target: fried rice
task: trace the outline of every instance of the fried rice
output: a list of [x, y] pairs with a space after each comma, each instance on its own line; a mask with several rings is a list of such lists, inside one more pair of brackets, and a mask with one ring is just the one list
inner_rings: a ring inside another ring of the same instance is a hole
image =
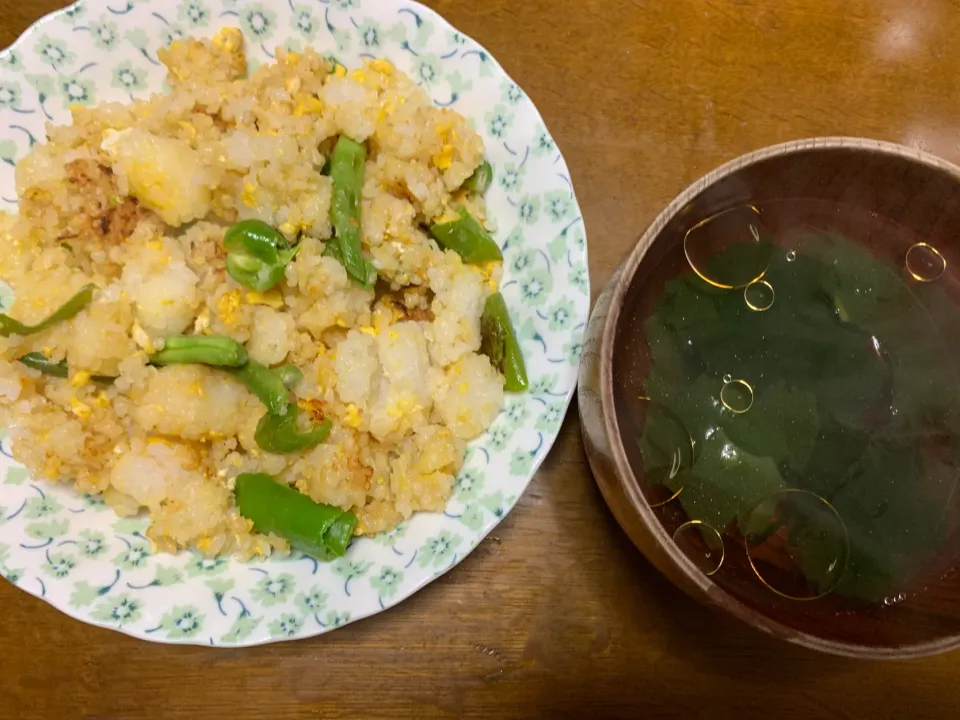
[[[469, 441], [484, 432], [503, 407], [503, 379], [479, 351], [483, 302], [498, 286], [500, 264], [465, 265], [456, 253], [442, 250], [423, 228], [461, 204], [485, 223], [483, 199], [459, 190], [483, 160], [483, 141], [460, 114], [435, 107], [425, 92], [385, 60], [374, 60], [351, 72], [309, 49], [300, 54], [277, 49], [276, 61], [248, 75], [241, 32], [228, 28], [209, 40], [185, 39], [160, 52], [171, 91], [142, 101], [72, 109], [72, 125], [48, 127], [48, 142], [36, 145], [16, 166], [19, 214], [0, 214], [0, 275], [16, 292], [9, 315], [28, 324], [41, 321], [87, 283], [98, 287], [93, 302], [76, 316], [36, 335], [0, 337], [0, 423], [10, 433], [15, 456], [38, 478], [73, 483], [82, 492], [99, 493], [119, 515], [150, 514], [149, 538], [163, 551], [191, 547], [208, 554], [264, 555], [288, 548], [282, 537], [258, 535], [236, 509], [232, 480], [242, 472], [266, 472], [312, 498], [357, 514], [357, 535], [387, 531], [416, 512], [443, 510]], [[305, 375], [295, 391], [303, 417], [334, 421], [330, 438], [312, 449], [283, 455], [264, 452], [253, 439], [264, 405], [230, 374], [202, 365], [151, 366], [149, 356], [177, 334], [227, 336], [244, 344], [250, 357], [266, 365], [295, 364]], [[320, 171], [340, 134], [367, 145], [362, 199], [362, 245], [380, 276], [375, 292], [351, 282], [343, 266], [323, 252], [331, 236], [331, 179]], [[261, 294], [235, 282], [225, 271], [224, 232], [233, 222], [261, 218], [300, 246], [280, 285]], [[68, 359], [69, 377], [51, 377], [17, 361], [27, 353], [41, 353], [53, 363]]]

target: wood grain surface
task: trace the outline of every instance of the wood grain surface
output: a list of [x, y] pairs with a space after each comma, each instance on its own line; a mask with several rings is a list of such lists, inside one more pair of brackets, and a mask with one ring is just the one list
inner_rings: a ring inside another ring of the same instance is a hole
[[[695, 604], [664, 580], [635, 550], [610, 516], [587, 468], [573, 407], [557, 445], [512, 514], [460, 567], [393, 610], [313, 640], [232, 651], [152, 645], [73, 621], [8, 584], [0, 582], [0, 718], [272, 718], [300, 716], [324, 718], [718, 717], [729, 718], [950, 718], [960, 709], [960, 654], [903, 663], [860, 663], [818, 655], [773, 641]], [[765, 145], [812, 135], [862, 135], [911, 144], [960, 162], [960, 85], [960, 4], [951, 0], [428, 0], [429, 4], [489, 49], [538, 105], [570, 165], [587, 224], [594, 295], [652, 217], [687, 184], [725, 160]], [[10, 44], [33, 20], [63, 4], [58, 0], [0, 0], [0, 47]]]

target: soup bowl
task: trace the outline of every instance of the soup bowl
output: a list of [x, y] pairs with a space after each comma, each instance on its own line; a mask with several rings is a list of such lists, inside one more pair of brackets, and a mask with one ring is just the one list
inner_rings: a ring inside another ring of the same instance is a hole
[[[960, 260], [960, 169], [943, 160], [910, 148], [863, 138], [828, 137], [797, 141], [763, 149], [731, 161], [692, 184], [655, 218], [601, 291], [589, 324], [580, 366], [579, 407], [586, 451], [596, 480], [617, 522], [654, 566], [688, 594], [768, 634], [824, 652], [862, 658], [900, 658], [934, 654], [960, 646], [960, 513], [955, 502], [960, 464], [942, 464], [948, 474], [935, 480], [936, 513], [898, 521], [916, 523], [902, 529], [903, 534], [936, 532], [937, 542], [928, 552], [911, 555], [880, 530], [858, 531], [839, 500], [786, 486], [768, 505], [780, 520], [756, 542], [741, 511], [736, 529], [713, 527], [688, 508], [699, 507], [710, 518], [709, 494], [695, 505], [677, 500], [684, 487], [665, 487], [645, 475], [642, 439], [651, 404], [645, 385], [652, 372], [646, 322], [671, 281], [696, 274], [707, 280], [712, 292], [741, 292], [753, 310], [745, 285], [767, 293], [763, 269], [728, 285], [705, 276], [691, 256], [688, 237], [708, 219], [757, 213], [774, 254], [786, 253], [789, 262], [803, 239], [796, 228], [854, 238], [857, 246], [901, 276], [903, 289], [936, 285], [939, 296], [960, 307], [960, 283], [947, 270]], [[780, 532], [793, 533], [785, 508], [804, 506], [808, 527], [813, 519], [840, 529], [817, 536], [836, 543], [829, 562], [824, 562], [819, 592], [799, 593], [772, 579], [755, 548]], [[909, 582], [886, 593], [851, 591], [850, 573], [863, 573], [863, 554], [880, 546], [881, 561], [896, 564]], [[903, 510], [896, 497], [910, 497], [911, 487], [874, 488], [867, 473], [860, 503], [884, 496], [895, 500], [878, 504], [877, 517]], [[960, 339], [944, 323], [943, 356], [956, 363], [960, 355]], [[719, 399], [726, 409], [742, 413], [753, 401], [753, 388], [746, 406], [733, 409], [723, 395], [731, 378], [725, 376]], [[697, 462], [698, 443], [691, 439], [690, 461]], [[844, 328], [844, 312], [838, 305], [836, 327]], [[943, 394], [956, 392], [956, 382], [942, 384]], [[679, 451], [670, 478], [683, 463]], [[932, 467], [923, 449], [924, 468]], [[870, 414], [858, 405], [851, 412]], [[884, 357], [894, 368], [899, 359]], [[878, 357], [884, 354], [874, 336]], [[825, 582], [823, 572], [838, 580]], [[915, 492], [928, 493], [926, 484]]]

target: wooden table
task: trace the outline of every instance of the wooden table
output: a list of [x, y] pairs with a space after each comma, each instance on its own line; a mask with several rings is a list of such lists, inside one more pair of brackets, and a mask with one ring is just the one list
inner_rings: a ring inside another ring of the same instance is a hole
[[[774, 642], [693, 603], [661, 578], [632, 547], [607, 510], [586, 466], [574, 406], [551, 455], [510, 517], [456, 570], [387, 613], [313, 640], [233, 651], [152, 645], [79, 623], [0, 581], [0, 718], [272, 717], [300, 714], [323, 718], [478, 717], [873, 717], [948, 718], [960, 709], [960, 654], [901, 664], [863, 664], [822, 656]], [[594, 295], [645, 225], [683, 187], [716, 165], [750, 149], [805, 136], [840, 134], [869, 136], [911, 144], [960, 162], [960, 86], [960, 5], [954, 0], [434, 0], [428, 3], [493, 52], [536, 102], [569, 161], [588, 228]], [[9, 44], [34, 19], [62, 4], [61, 0], [0, 0], [0, 47]]]

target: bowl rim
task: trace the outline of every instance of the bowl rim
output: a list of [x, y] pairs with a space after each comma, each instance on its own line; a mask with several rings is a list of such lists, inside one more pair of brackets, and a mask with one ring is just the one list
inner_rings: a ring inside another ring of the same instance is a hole
[[799, 645], [830, 654], [856, 658], [879, 659], [907, 659], [935, 655], [960, 647], [960, 634], [948, 638], [898, 647], [869, 647], [852, 643], [830, 640], [791, 627], [753, 609], [727, 592], [700, 571], [692, 561], [678, 549], [653, 512], [628, 461], [615, 411], [612, 374], [614, 341], [626, 293], [645, 255], [667, 224], [676, 217], [685, 206], [708, 187], [748, 166], [770, 159], [808, 151], [845, 149], [875, 153], [901, 158], [948, 174], [960, 185], [960, 166], [925, 151], [890, 142], [851, 136], [824, 136], [786, 142], [762, 148], [734, 158], [699, 178], [684, 189], [658, 214], [641, 235], [623, 263], [610, 299], [609, 312], [601, 329], [600, 388], [604, 431], [609, 441], [617, 479], [627, 499], [667, 558], [704, 597], [739, 619], [767, 633]]

